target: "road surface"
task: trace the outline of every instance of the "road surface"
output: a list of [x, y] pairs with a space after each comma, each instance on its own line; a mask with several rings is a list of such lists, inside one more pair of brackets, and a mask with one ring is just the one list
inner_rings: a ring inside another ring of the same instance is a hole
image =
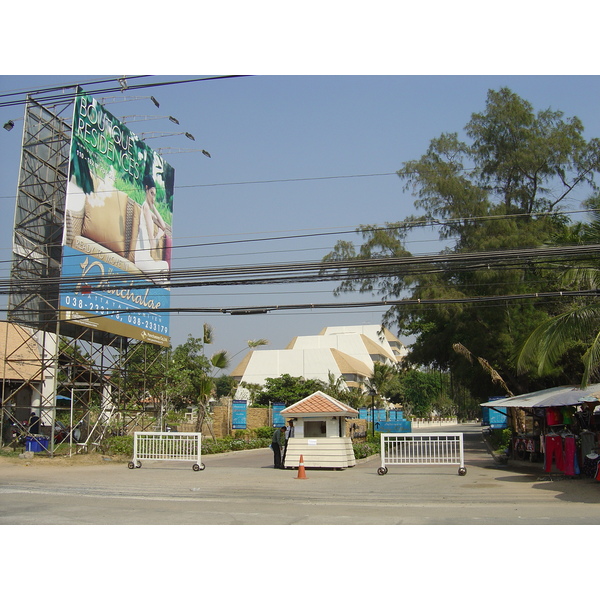
[[73, 459], [0, 459], [0, 524], [9, 525], [151, 525], [509, 525], [600, 524], [600, 481], [546, 476], [540, 463], [498, 466], [486, 451], [478, 425], [460, 425], [450, 429], [464, 432], [466, 475], [459, 477], [456, 466], [391, 466], [385, 476], [378, 475], [379, 457], [361, 461], [354, 467], [340, 471], [306, 469], [307, 479], [297, 479], [297, 469], [278, 470], [272, 469], [272, 452], [268, 449], [203, 456], [204, 471], [194, 472], [188, 462], [148, 462], [138, 469], [128, 470], [126, 461], [104, 460], [99, 456]]

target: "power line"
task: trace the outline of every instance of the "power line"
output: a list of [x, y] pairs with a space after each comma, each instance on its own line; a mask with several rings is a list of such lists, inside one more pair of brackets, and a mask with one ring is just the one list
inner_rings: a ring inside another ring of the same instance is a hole
[[[85, 284], [92, 287], [96, 286], [98, 291], [124, 289], [167, 288], [298, 283], [324, 281], [336, 281], [354, 278], [404, 277], [452, 268], [456, 270], [483, 270], [498, 266], [517, 265], [540, 260], [564, 263], [570, 260], [594, 259], [600, 257], [600, 244], [575, 246], [545, 247], [463, 253], [458, 252], [429, 255], [354, 259], [327, 262], [319, 261], [209, 267], [171, 270], [168, 281], [163, 278], [154, 282], [148, 281], [153, 275], [137, 274], [125, 274], [86, 276]], [[47, 277], [41, 281], [37, 279], [0, 279], [0, 295], [9, 293], [16, 288], [22, 293], [47, 293], [59, 284], [64, 293], [75, 292], [81, 283], [81, 277], [58, 277]]]
[[[538, 217], [561, 216], [580, 214], [598, 213], [600, 209], [587, 209], [583, 210], [562, 211], [549, 213], [545, 212], [522, 214], [479, 216], [467, 216], [459, 218], [442, 220], [434, 219], [417, 219], [413, 221], [400, 221], [396, 223], [389, 223], [384, 226], [377, 225], [371, 226], [365, 226], [372, 232], [396, 230], [404, 228], [408, 229], [438, 226], [444, 226], [456, 223], [464, 223], [465, 221], [482, 222], [490, 220]], [[199, 248], [215, 246], [252, 243], [259, 242], [282, 241], [339, 235], [355, 234], [360, 232], [362, 226], [331, 231], [274, 236], [245, 238], [230, 240], [223, 240], [212, 242], [201, 242], [189, 244], [173, 244], [172, 249], [189, 248]], [[47, 249], [62, 246], [62, 244], [46, 245]], [[6, 260], [1, 262], [12, 262]]]
[[[75, 317], [69, 318], [69, 322], [129, 314], [147, 313], [176, 315], [197, 314], [203, 313], [207, 314], [250, 315], [254, 315], [293, 310], [332, 310], [366, 308], [388, 308], [405, 306], [413, 307], [456, 304], [455, 305], [491, 303], [502, 303], [526, 300], [544, 300], [562, 298], [570, 299], [578, 297], [590, 297], [597, 298], [600, 292], [599, 288], [590, 290], [541, 292], [505, 295], [483, 296], [460, 298], [413, 299], [409, 298], [393, 300], [379, 300], [355, 302], [282, 304], [274, 304], [247, 306], [209, 307], [174, 307], [151, 309], [124, 309], [103, 311], [102, 314], [92, 314], [83, 316], [79, 319]], [[47, 310], [48, 314], [55, 312]]]
[[[83, 82], [69, 83], [42, 88], [28, 89], [22, 89], [0, 94], [0, 98], [4, 98], [14, 96], [21, 96], [24, 94], [29, 96], [34, 95], [65, 90], [68, 89], [83, 85], [90, 86], [111, 82], [118, 81], [118, 79], [113, 78], [97, 80], [88, 80]], [[136, 79], [150, 77], [147, 75], [139, 75], [135, 76], [125, 76], [126, 79]]]
[[[224, 75], [222, 76], [211, 76], [178, 80], [165, 82], [156, 82], [133, 85], [127, 85], [126, 90], [140, 90], [175, 85], [236, 78], [250, 77], [253, 75]], [[58, 86], [49, 89], [48, 93], [61, 90], [63, 93], [51, 95], [45, 95], [42, 92], [41, 97], [35, 98], [40, 102], [48, 103], [55, 102], [70, 102], [78, 95], [77, 91], [73, 91], [66, 93], [65, 90], [77, 88], [80, 84], [72, 84], [64, 86]], [[92, 90], [83, 93], [104, 94], [108, 94], [118, 92], [123, 92], [124, 88], [120, 84], [116, 86]], [[0, 102], [0, 108], [25, 105], [29, 99], [23, 98], [24, 99], [9, 100]], [[114, 79], [102, 80], [99, 83], [114, 81], [118, 81], [119, 77]], [[40, 93], [34, 90], [30, 93], [31, 95]], [[93, 84], [87, 83], [88, 87]]]
[[181, 188], [210, 187], [227, 186], [260, 184], [298, 182], [343, 179], [377, 177], [381, 177], [393, 175], [397, 176], [397, 172], [388, 172], [384, 173], [378, 173], [334, 176], [304, 177], [282, 179], [260, 180], [254, 180], [235, 182], [228, 182], [203, 184], [199, 184], [180, 186], [175, 186]]

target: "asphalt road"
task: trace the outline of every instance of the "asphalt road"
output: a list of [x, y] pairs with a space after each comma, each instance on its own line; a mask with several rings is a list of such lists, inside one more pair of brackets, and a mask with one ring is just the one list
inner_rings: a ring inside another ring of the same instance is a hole
[[141, 468], [129, 470], [126, 463], [93, 458], [68, 461], [56, 459], [0, 459], [0, 525], [401, 525], [600, 525], [600, 482], [545, 475], [541, 464], [513, 463], [502, 467], [494, 463], [482, 442], [479, 425], [460, 425], [449, 429], [464, 432], [466, 476], [459, 476], [457, 466], [392, 466], [385, 476], [378, 475], [379, 457], [361, 461], [355, 467], [339, 471], [306, 469], [307, 479], [297, 479], [297, 470], [276, 470], [272, 468], [272, 452], [266, 449], [202, 457], [206, 470], [194, 472], [188, 462], [146, 462]]

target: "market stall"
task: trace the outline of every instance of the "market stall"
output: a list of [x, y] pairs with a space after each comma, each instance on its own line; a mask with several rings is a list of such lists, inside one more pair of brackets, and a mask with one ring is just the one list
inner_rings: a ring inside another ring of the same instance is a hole
[[508, 409], [508, 426], [513, 433], [512, 440], [512, 456], [519, 459], [542, 460], [546, 472], [560, 472], [566, 475], [591, 477], [600, 480], [600, 383], [583, 388], [571, 386], [563, 386], [495, 400], [480, 405], [490, 410]]

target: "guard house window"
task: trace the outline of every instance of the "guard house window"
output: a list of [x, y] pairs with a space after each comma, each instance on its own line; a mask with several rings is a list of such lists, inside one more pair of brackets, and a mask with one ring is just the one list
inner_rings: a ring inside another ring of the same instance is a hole
[[304, 426], [304, 437], [307, 438], [326, 437], [326, 421], [305, 421]]

